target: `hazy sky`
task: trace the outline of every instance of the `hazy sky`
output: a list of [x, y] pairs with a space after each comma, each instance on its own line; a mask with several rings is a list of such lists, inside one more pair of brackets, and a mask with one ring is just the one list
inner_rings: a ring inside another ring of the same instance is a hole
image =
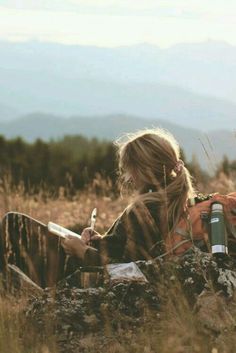
[[0, 0], [0, 39], [15, 40], [21, 40], [34, 39], [67, 43], [75, 43], [88, 45], [111, 46], [128, 45], [143, 42], [152, 43], [164, 47], [177, 43], [203, 41], [208, 39], [223, 40], [236, 45], [236, 27], [235, 23], [236, 13], [236, 0], [230, 0], [110, 0], [5, 0]]

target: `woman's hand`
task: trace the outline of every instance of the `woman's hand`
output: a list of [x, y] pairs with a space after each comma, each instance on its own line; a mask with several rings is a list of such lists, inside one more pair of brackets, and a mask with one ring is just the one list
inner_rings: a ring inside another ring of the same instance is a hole
[[85, 242], [80, 239], [80, 238], [73, 236], [69, 235], [65, 237], [67, 238], [61, 240], [61, 244], [65, 251], [68, 255], [76, 256], [83, 260], [84, 256], [85, 253], [88, 247], [85, 243]]
[[84, 229], [81, 234], [81, 240], [87, 245], [91, 245], [91, 241], [93, 240], [97, 240], [97, 239], [101, 238], [101, 235], [90, 227], [88, 227]]
[[85, 253], [92, 240], [100, 239], [101, 235], [95, 231], [90, 227], [88, 227], [83, 230], [80, 238], [73, 236], [69, 235], [65, 237], [67, 238], [61, 240], [61, 244], [67, 254], [72, 256], [76, 256], [83, 260], [84, 256]]

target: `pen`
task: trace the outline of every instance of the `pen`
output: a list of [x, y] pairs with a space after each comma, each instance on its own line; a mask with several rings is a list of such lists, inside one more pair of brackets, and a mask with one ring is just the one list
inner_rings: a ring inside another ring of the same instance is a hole
[[97, 208], [94, 208], [91, 214], [91, 229], [94, 230], [96, 220], [97, 212]]

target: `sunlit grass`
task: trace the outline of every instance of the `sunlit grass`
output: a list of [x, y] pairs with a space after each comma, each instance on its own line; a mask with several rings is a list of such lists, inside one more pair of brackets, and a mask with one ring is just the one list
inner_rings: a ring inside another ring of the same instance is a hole
[[[58, 352], [55, 336], [50, 328], [45, 329], [45, 332], [40, 332], [25, 318], [24, 311], [27, 300], [27, 296], [18, 298], [9, 295], [0, 297], [0, 353], [54, 353]], [[47, 332], [47, 335], [44, 333]]]
[[[153, 317], [150, 313], [150, 318], [143, 327], [132, 331], [117, 331], [117, 336], [113, 338], [112, 343], [104, 343], [105, 351], [109, 353], [138, 352], [152, 353], [156, 352], [165, 353], [187, 353], [192, 352], [197, 353], [218, 352], [211, 342], [202, 331], [192, 307], [188, 303], [180, 286], [174, 286], [169, 292], [163, 293], [164, 300], [160, 315]], [[7, 211], [17, 211], [25, 213], [45, 223], [52, 221], [68, 227], [76, 225], [88, 226], [91, 212], [94, 207], [98, 207], [98, 219], [95, 228], [102, 233], [108, 229], [116, 218], [128, 204], [129, 198], [124, 199], [107, 196], [108, 192], [95, 193], [95, 187], [99, 188], [97, 183], [86, 190], [79, 192], [69, 199], [62, 187], [57, 198], [43, 192], [36, 195], [27, 195], [22, 185], [11, 190], [6, 181], [1, 185], [0, 194], [0, 214], [1, 218]], [[45, 331], [41, 332], [25, 317], [24, 312], [28, 300], [27, 296], [15, 298], [11, 295], [1, 295], [0, 300], [0, 353], [58, 353], [57, 341], [50, 323], [45, 324]], [[199, 186], [201, 191], [228, 193], [236, 189], [235, 178], [229, 178], [222, 173], [219, 177], [210, 179], [209, 185]], [[93, 353], [98, 352], [96, 342], [101, 343], [101, 338], [89, 335], [81, 339], [81, 345], [84, 345], [84, 351]], [[232, 333], [232, 341], [229, 345], [229, 350], [224, 350], [225, 353], [233, 352], [233, 347], [236, 342]], [[101, 189], [107, 184], [102, 184]]]

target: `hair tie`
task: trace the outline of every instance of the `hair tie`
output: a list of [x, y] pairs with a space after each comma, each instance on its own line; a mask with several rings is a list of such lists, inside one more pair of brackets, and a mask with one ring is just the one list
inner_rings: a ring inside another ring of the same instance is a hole
[[179, 159], [176, 164], [174, 168], [174, 170], [176, 174], [180, 173], [183, 169], [185, 165], [183, 161], [180, 159]]

